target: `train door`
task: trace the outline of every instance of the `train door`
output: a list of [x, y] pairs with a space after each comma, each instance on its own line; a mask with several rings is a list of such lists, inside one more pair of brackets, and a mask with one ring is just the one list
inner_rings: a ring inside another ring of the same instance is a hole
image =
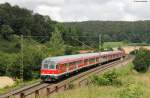
[[57, 64], [57, 69], [58, 69], [60, 73], [62, 73], [66, 72], [66, 68], [65, 64], [59, 64], [58, 66]]
[[87, 62], [90, 60], [86, 59], [84, 61], [84, 66], [86, 66], [90, 63]]
[[68, 74], [69, 70], [69, 63], [67, 63], [65, 64], [66, 68], [66, 71]]

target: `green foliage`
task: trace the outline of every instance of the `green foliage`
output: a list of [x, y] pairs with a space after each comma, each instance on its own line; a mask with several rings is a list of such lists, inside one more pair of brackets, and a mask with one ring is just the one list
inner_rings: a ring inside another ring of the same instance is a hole
[[66, 45], [65, 53], [66, 55], [70, 55], [74, 53], [73, 52], [74, 48], [72, 46], [68, 46]]
[[2, 25], [0, 29], [0, 33], [4, 39], [9, 40], [11, 34], [14, 32], [12, 28], [8, 25]]
[[112, 47], [108, 47], [104, 50], [109, 51], [113, 51], [113, 48]]
[[20, 42], [20, 37], [18, 36], [13, 35], [11, 38], [11, 41], [1, 38], [3, 39], [0, 39], [0, 50], [1, 52], [10, 53], [16, 53], [20, 52], [20, 47], [21, 49]]
[[110, 71], [103, 74], [103, 76], [99, 76], [95, 75], [91, 78], [91, 82], [94, 84], [99, 85], [117, 85], [118, 86], [122, 84], [120, 80], [118, 78], [118, 73], [114, 70], [112, 71]]
[[50, 50], [50, 54], [54, 56], [63, 55], [65, 51], [65, 47], [63, 39], [62, 39], [60, 31], [56, 28], [55, 27], [55, 32], [52, 33], [52, 36], [50, 40], [49, 46]]
[[[29, 40], [27, 40], [26, 42], [25, 40], [23, 51], [23, 56], [24, 72], [24, 79], [26, 80], [34, 78], [32, 77], [36, 78], [34, 77], [38, 78], [37, 77], [39, 78], [39, 73], [41, 62], [44, 58], [48, 56], [46, 47], [41, 45], [39, 45], [35, 42], [30, 40], [30, 45], [28, 42]], [[34, 42], [34, 48], [33, 45], [31, 43], [31, 41], [33, 44]]]
[[133, 63], [129, 63], [127, 66], [123, 66], [120, 68], [119, 69], [118, 71], [117, 69], [118, 76], [123, 77], [124, 77], [132, 73], [133, 67]]
[[136, 49], [130, 52], [131, 55], [136, 55], [136, 54], [138, 51], [138, 49]]
[[0, 58], [0, 64], [1, 70], [0, 71], [0, 75], [5, 75], [5, 74], [9, 75], [9, 71], [8, 70], [10, 66], [14, 64], [16, 56], [16, 54], [14, 54], [8, 55], [10, 54], [0, 52], [1, 57]]
[[[43, 16], [39, 14], [35, 14], [31, 11], [27, 9], [23, 8], [19, 8], [21, 7], [14, 5], [16, 6], [12, 6], [8, 3], [4, 3], [6, 4], [0, 4], [0, 26], [1, 30], [0, 35], [1, 35], [5, 38], [8, 38], [9, 36], [12, 32], [13, 30], [13, 34], [20, 35], [22, 35], [20, 34], [27, 36], [25, 35], [32, 36], [50, 36], [52, 31], [53, 31], [53, 28], [56, 23], [56, 22], [51, 20], [50, 17], [46, 16]], [[34, 39], [38, 40], [36, 41], [44, 42], [50, 39], [47, 38], [49, 37], [41, 38], [39, 37]]]
[[134, 66], [134, 69], [138, 71], [139, 72], [145, 72], [149, 69], [150, 63], [150, 50], [145, 49], [141, 48], [136, 52], [135, 56], [136, 54], [136, 56], [133, 62]]
[[[31, 39], [24, 39], [23, 46], [23, 71], [24, 69], [23, 74], [24, 80], [28, 80], [34, 78], [39, 78], [39, 73], [41, 62], [43, 59], [44, 58], [48, 56], [48, 52], [47, 48], [43, 45], [41, 45], [33, 40]], [[14, 78], [21, 78], [21, 74], [20, 73], [22, 72], [20, 72], [22, 68], [21, 69], [22, 63], [22, 56], [21, 52], [22, 50], [15, 53], [9, 53], [1, 52], [0, 50], [0, 75], [5, 75], [10, 76]], [[20, 47], [20, 43], [18, 43], [19, 45]], [[11, 44], [13, 44], [12, 42]]]
[[[20, 78], [20, 69], [21, 69], [21, 57], [20, 57], [20, 54], [16, 54], [16, 55], [14, 55], [14, 56], [13, 55], [8, 55], [11, 56], [11, 58], [10, 59], [13, 59], [13, 61], [8, 59], [7, 61], [12, 63], [10, 65], [7, 65], [9, 67], [7, 68], [6, 73], [6, 75], [14, 78]], [[13, 57], [12, 57], [13, 56]]]
[[11, 61], [7, 59], [11, 57], [10, 56], [9, 54], [6, 54], [2, 52], [0, 52], [0, 74], [1, 76], [6, 74], [8, 66], [9, 66], [11, 65]]
[[[134, 27], [132, 26], [133, 22], [131, 21], [92, 21], [76, 22], [70, 22], [62, 23], [66, 26], [64, 27], [67, 28], [74, 27], [74, 26], [78, 28], [82, 28], [82, 33], [93, 36], [98, 36], [96, 35], [102, 34], [104, 35], [103, 38], [105, 42], [110, 41], [108, 42], [117, 41], [126, 41], [130, 42], [141, 43], [145, 42], [146, 43], [150, 43], [150, 28], [145, 28], [148, 27], [149, 27], [150, 21], [148, 20], [144, 20], [146, 21], [135, 21], [134, 23]], [[90, 39], [86, 39], [85, 42], [86, 42]]]
[[128, 83], [125, 88], [124, 87], [121, 91], [117, 92], [119, 93], [119, 98], [144, 98], [142, 97], [144, 92], [143, 91], [141, 87], [139, 85], [135, 84]]
[[75, 88], [75, 84], [71, 83], [68, 84], [68, 89], [74, 89]]

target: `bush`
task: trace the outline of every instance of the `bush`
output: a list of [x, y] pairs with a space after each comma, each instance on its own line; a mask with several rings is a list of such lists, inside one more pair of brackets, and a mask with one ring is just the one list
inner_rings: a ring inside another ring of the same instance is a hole
[[130, 52], [131, 55], [136, 55], [136, 54], [138, 51], [138, 49], [136, 49]]
[[94, 84], [99, 85], [121, 85], [122, 84], [120, 80], [118, 78], [118, 73], [114, 70], [109, 72], [104, 73], [104, 75], [99, 77], [100, 76], [95, 75], [91, 78], [91, 82]]
[[72, 83], [69, 83], [68, 85], [68, 89], [74, 89], [75, 87], [76, 86]]
[[127, 84], [125, 88], [124, 88], [120, 91], [119, 92], [119, 98], [144, 98], [142, 97], [143, 95], [143, 91], [141, 87], [136, 84], [132, 84], [131, 83]]
[[0, 52], [0, 76], [2, 76], [6, 74], [7, 65], [7, 61], [6, 60], [8, 56], [9, 55], [3, 54], [5, 53]]
[[113, 48], [111, 47], [107, 47], [106, 50], [109, 51], [113, 51]]
[[134, 69], [139, 72], [145, 72], [149, 69], [150, 63], [150, 50], [145, 49], [141, 48], [140, 48], [135, 55], [136, 55], [136, 56], [133, 62], [134, 66]]
[[11, 66], [15, 63], [17, 55], [15, 54], [11, 54], [0, 52], [0, 76], [9, 75], [10, 75], [9, 69], [10, 67]]

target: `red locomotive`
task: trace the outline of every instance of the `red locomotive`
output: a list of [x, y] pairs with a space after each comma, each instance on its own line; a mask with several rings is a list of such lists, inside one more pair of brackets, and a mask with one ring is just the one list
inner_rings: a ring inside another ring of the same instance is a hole
[[58, 79], [64, 76], [72, 73], [87, 67], [92, 66], [98, 64], [99, 64], [113, 60], [121, 58], [125, 56], [125, 52], [122, 50], [118, 50], [116, 51], [112, 51], [96, 53], [90, 53], [82, 54], [70, 55], [54, 57], [50, 57], [46, 58], [42, 61], [41, 72], [41, 79], [44, 81], [53, 81]]

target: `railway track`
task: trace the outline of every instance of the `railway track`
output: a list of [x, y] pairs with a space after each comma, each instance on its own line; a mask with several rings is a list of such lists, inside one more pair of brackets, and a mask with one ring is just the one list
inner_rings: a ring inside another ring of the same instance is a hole
[[70, 77], [71, 78], [68, 78], [59, 82], [53, 83], [44, 83], [40, 82], [20, 89], [13, 91], [10, 92], [1, 96], [0, 97], [1, 98], [36, 98], [40, 96], [47, 96], [56, 92], [64, 91], [65, 90], [69, 89], [69, 85], [72, 83], [74, 83], [76, 85], [83, 86], [81, 85], [86, 85], [88, 83], [88, 79], [87, 78], [91, 75], [95, 74], [96, 73], [103, 72], [105, 70], [118, 65], [125, 65], [133, 60], [135, 58], [132, 56], [128, 56], [122, 60], [119, 60], [112, 62], [99, 66], [97, 66], [91, 69], [86, 71]]

